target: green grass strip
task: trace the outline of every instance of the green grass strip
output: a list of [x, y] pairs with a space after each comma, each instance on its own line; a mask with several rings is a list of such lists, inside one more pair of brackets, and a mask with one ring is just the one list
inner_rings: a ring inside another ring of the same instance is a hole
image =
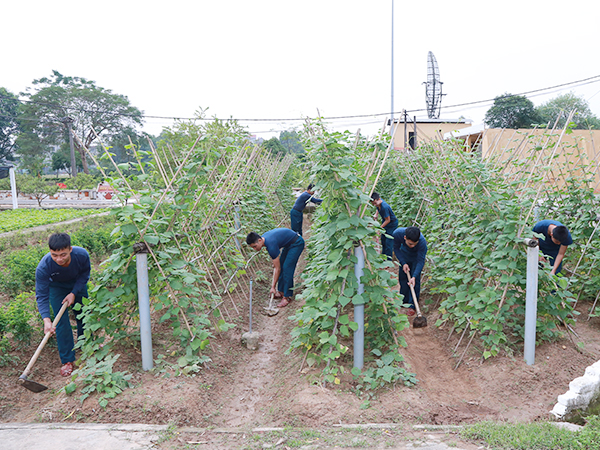
[[41, 225], [45, 225], [100, 213], [106, 211], [106, 209], [74, 209], [50, 209], [46, 210], [38, 209], [21, 209], [0, 211], [0, 233], [30, 228]]

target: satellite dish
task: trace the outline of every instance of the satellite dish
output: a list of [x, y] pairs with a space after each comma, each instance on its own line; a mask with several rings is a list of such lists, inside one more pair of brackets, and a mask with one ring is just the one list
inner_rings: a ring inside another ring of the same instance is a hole
[[431, 51], [428, 52], [427, 69], [427, 82], [422, 84], [426, 84], [426, 100], [428, 117], [431, 119], [435, 119], [439, 118], [441, 108], [442, 86], [443, 83], [440, 80], [438, 64], [434, 55]]

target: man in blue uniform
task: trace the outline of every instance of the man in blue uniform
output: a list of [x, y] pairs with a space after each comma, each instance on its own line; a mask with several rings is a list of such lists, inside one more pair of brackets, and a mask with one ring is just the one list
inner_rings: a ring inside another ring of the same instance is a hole
[[254, 232], [247, 234], [246, 243], [256, 251], [258, 251], [265, 247], [270, 255], [274, 269], [274, 273], [270, 293], [276, 297], [282, 299], [277, 307], [286, 307], [292, 300], [295, 269], [299, 258], [304, 248], [305, 244], [303, 237], [296, 232], [286, 228], [277, 228], [266, 232], [261, 236]]
[[538, 239], [539, 247], [543, 255], [540, 256], [540, 261], [546, 262], [545, 256], [550, 258], [550, 264], [552, 267], [551, 274], [559, 274], [562, 268], [562, 262], [568, 245], [572, 245], [573, 241], [570, 233], [566, 226], [555, 220], [546, 219], [539, 222], [533, 227], [533, 231], [544, 236]]
[[[404, 303], [410, 305], [408, 315], [412, 316], [415, 315], [415, 307], [409, 285], [413, 287], [418, 301], [420, 294], [420, 289], [421, 273], [424, 267], [427, 251], [427, 243], [419, 228], [415, 227], [400, 227], [395, 230], [393, 234], [394, 240], [394, 250], [400, 266], [399, 273], [400, 292], [404, 297]], [[408, 277], [409, 272], [411, 277]]]
[[291, 229], [296, 232], [302, 236], [303, 218], [303, 211], [309, 201], [316, 204], [320, 204], [323, 200], [312, 197], [314, 196], [313, 184], [309, 184], [306, 190], [298, 196], [292, 209], [290, 212], [291, 225]]
[[[69, 234], [63, 233], [55, 233], [50, 236], [49, 243], [50, 252], [43, 257], [36, 269], [36, 294], [37, 306], [44, 323], [44, 333], [52, 332], [56, 334], [59, 354], [62, 365], [60, 372], [62, 376], [70, 376], [73, 370], [75, 358], [73, 334], [67, 309], [54, 329], [50, 315], [50, 305], [56, 315], [64, 302], [71, 306], [75, 303], [81, 303], [83, 297], [88, 297], [87, 285], [90, 275], [90, 260], [88, 252], [80, 247], [72, 247]], [[82, 321], [77, 317], [80, 313], [76, 312], [77, 336], [80, 337], [83, 333]]]
[[[398, 226], [398, 221], [391, 208], [386, 202], [382, 200], [380, 196], [377, 192], [373, 192], [371, 196], [371, 203], [378, 208], [372, 219], [377, 220], [377, 215], [380, 214], [382, 222], [381, 225], [385, 230], [385, 234], [381, 234], [382, 254], [388, 255], [387, 256], [389, 260], [393, 260], [393, 241], [392, 236], [394, 231]], [[391, 236], [389, 238], [385, 235]]]

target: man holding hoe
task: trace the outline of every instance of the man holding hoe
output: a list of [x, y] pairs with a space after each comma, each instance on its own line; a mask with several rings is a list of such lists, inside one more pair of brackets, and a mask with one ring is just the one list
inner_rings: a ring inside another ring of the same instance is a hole
[[303, 219], [303, 211], [309, 201], [316, 204], [320, 204], [322, 201], [322, 199], [314, 198], [314, 186], [311, 182], [308, 186], [306, 190], [298, 196], [292, 209], [290, 212], [291, 229], [296, 232], [302, 237]]
[[415, 315], [415, 307], [413, 299], [411, 295], [410, 286], [415, 290], [415, 295], [418, 302], [420, 294], [420, 287], [421, 273], [424, 267], [427, 251], [427, 243], [419, 228], [412, 226], [410, 227], [401, 227], [396, 229], [393, 234], [394, 238], [394, 250], [400, 266], [399, 273], [400, 292], [404, 297], [404, 303], [410, 305], [407, 315], [411, 316]]
[[373, 217], [374, 220], [377, 220], [377, 215], [380, 214], [382, 221], [381, 226], [385, 229], [385, 233], [381, 235], [382, 253], [386, 255], [390, 261], [393, 259], [393, 246], [394, 242], [392, 236], [394, 231], [398, 226], [398, 221], [391, 208], [386, 202], [382, 200], [380, 196], [376, 191], [371, 194], [371, 202], [377, 209]]
[[246, 243], [256, 251], [260, 251], [265, 246], [272, 260], [274, 271], [270, 292], [275, 298], [282, 298], [281, 302], [277, 305], [279, 308], [287, 306], [292, 300], [294, 276], [295, 271], [298, 260], [304, 248], [305, 244], [303, 237], [296, 232], [286, 228], [277, 228], [266, 232], [261, 236], [255, 232], [250, 232], [247, 236]]
[[[62, 366], [60, 372], [62, 376], [70, 376], [74, 369], [75, 354], [73, 334], [70, 323], [68, 311], [61, 317], [55, 329], [50, 316], [50, 305], [56, 315], [65, 302], [71, 307], [74, 303], [82, 303], [82, 297], [88, 297], [87, 285], [90, 275], [90, 260], [88, 252], [80, 247], [72, 247], [69, 234], [63, 233], [56, 233], [51, 235], [48, 241], [50, 252], [43, 257], [36, 269], [36, 294], [37, 306], [44, 323], [44, 333], [52, 332], [56, 334], [58, 349]], [[76, 316], [78, 339], [83, 333], [83, 324], [77, 311]]]

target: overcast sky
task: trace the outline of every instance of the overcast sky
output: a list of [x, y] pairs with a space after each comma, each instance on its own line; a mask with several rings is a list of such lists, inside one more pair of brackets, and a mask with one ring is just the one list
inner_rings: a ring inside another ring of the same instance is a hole
[[[16, 94], [31, 86], [32, 80], [51, 75], [52, 70], [95, 81], [97, 85], [123, 95], [148, 116], [190, 118], [200, 108], [208, 108], [208, 117], [255, 119], [241, 122], [249, 131], [266, 138], [279, 131], [301, 126], [301, 121], [261, 121], [257, 119], [295, 119], [314, 116], [335, 117], [331, 122], [333, 129], [375, 133], [391, 110], [391, 60], [392, 0], [222, 0], [170, 1], [106, 0], [102, 2], [20, 0], [3, 2], [0, 35], [3, 49], [0, 86]], [[600, 59], [597, 52], [600, 15], [600, 1], [521, 0], [452, 2], [439, 0], [411, 1], [394, 0], [394, 107], [396, 117], [403, 108], [419, 118], [426, 118], [424, 82], [427, 78], [427, 52], [432, 51], [437, 59], [444, 93], [441, 118], [465, 117], [479, 124], [492, 102], [451, 108], [445, 107], [491, 99], [506, 92], [519, 94], [600, 76]], [[600, 117], [600, 77], [584, 83], [579, 83], [528, 97], [537, 105], [570, 91], [588, 101], [593, 112]], [[173, 120], [147, 117], [144, 130], [156, 135]]]

